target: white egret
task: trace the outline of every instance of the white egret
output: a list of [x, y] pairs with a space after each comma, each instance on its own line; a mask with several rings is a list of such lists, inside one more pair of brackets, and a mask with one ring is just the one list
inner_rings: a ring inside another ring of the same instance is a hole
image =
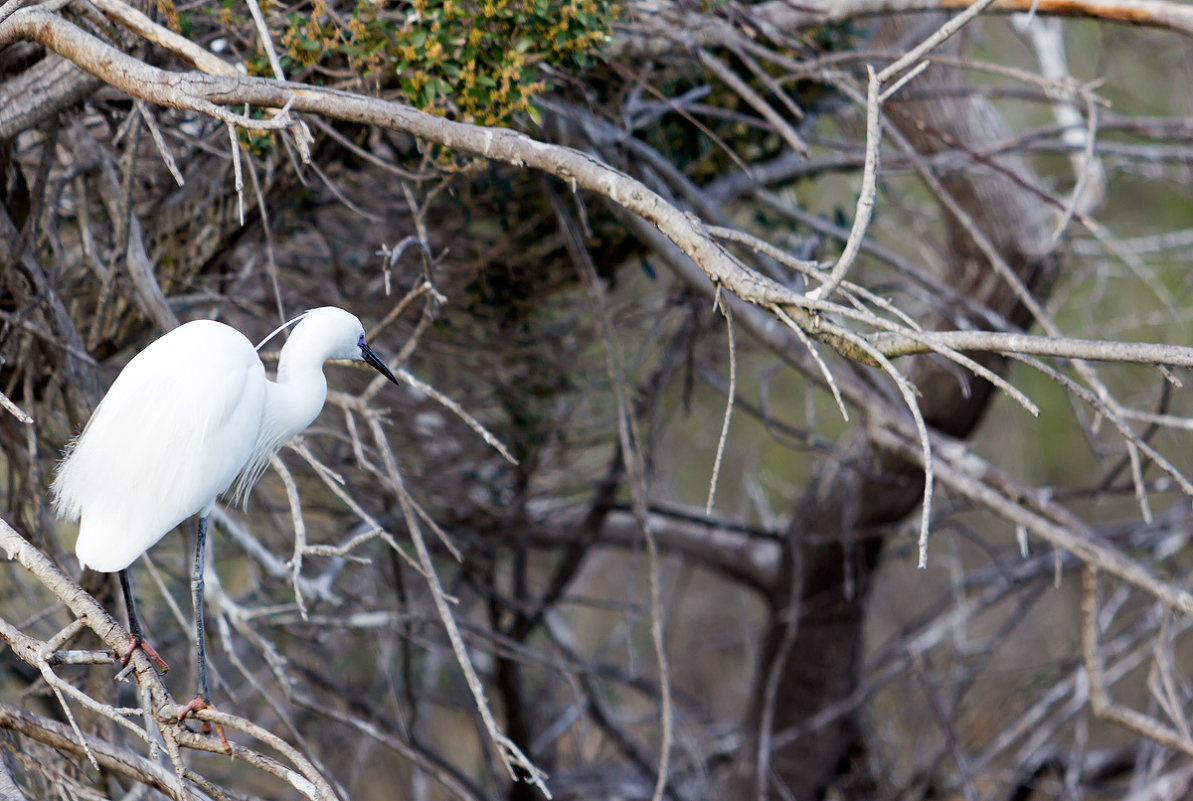
[[52, 486], [53, 506], [59, 517], [80, 522], [76, 553], [83, 566], [102, 572], [119, 572], [133, 638], [122, 664], [139, 645], [165, 670], [165, 665], [143, 638], [128, 575], [130, 564], [186, 518], [199, 514], [192, 584], [200, 692], [179, 717], [209, 705], [203, 617], [203, 562], [208, 516], [218, 497], [235, 484], [234, 497], [243, 501], [275, 451], [313, 422], [325, 403], [327, 384], [321, 366], [329, 359], [362, 359], [397, 385], [393, 373], [368, 345], [359, 319], [337, 307], [323, 307], [303, 313], [281, 352], [276, 381], [268, 380], [255, 348], [241, 333], [222, 323], [203, 320], [186, 323], [153, 342], [126, 365], [92, 415], [82, 434], [69, 446]]

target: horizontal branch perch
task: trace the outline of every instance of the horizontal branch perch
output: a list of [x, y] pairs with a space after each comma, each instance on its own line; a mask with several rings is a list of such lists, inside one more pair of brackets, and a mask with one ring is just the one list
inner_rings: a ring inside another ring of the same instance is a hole
[[870, 343], [888, 358], [934, 352], [929, 343], [937, 347], [959, 351], [974, 351], [1089, 360], [1098, 361], [1193, 367], [1193, 347], [1143, 343], [1132, 343], [985, 331], [943, 331], [918, 333], [916, 340], [897, 333], [879, 333], [868, 336]]

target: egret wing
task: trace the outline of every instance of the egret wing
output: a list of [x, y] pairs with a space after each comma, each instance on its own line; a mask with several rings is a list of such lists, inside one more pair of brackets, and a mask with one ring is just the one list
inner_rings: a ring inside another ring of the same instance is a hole
[[148, 346], [124, 368], [63, 461], [53, 488], [56, 508], [61, 516], [81, 519], [77, 552], [83, 564], [102, 571], [121, 570], [180, 522], [208, 507], [231, 483], [251, 456], [261, 423], [266, 381], [263, 367], [249, 341], [229, 326], [209, 321], [196, 321], [179, 327]]

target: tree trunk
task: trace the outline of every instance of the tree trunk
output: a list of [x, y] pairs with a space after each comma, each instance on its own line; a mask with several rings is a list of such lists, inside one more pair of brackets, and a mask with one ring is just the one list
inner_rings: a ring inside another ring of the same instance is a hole
[[[898, 456], [875, 448], [859, 427], [841, 447], [842, 459], [826, 462], [795, 505], [784, 560], [772, 593], [772, 623], [761, 651], [749, 728], [753, 740], [736, 775], [749, 780], [738, 789], [749, 793], [758, 788], [758, 747], [765, 709], [773, 708], [771, 778], [802, 800], [822, 797], [831, 785], [848, 798], [870, 796], [879, 783], [858, 758], [866, 750], [861, 725], [852, 713], [826, 725], [803, 731], [815, 714], [848, 698], [859, 685], [866, 600], [871, 579], [880, 562], [884, 542], [879, 527], [899, 521], [916, 508], [922, 497], [922, 472]], [[1001, 177], [981, 168], [950, 172], [940, 182], [1027, 288], [1038, 298], [1048, 294], [1057, 266], [1049, 224], [1051, 208], [1041, 196], [1025, 188], [1039, 183], [1025, 161], [1015, 155], [996, 160]], [[1000, 116], [985, 98], [949, 96], [886, 104], [888, 118], [922, 155], [956, 147], [973, 152], [1008, 135]], [[920, 408], [928, 425], [954, 437], [966, 438], [973, 432], [989, 404], [993, 385], [976, 378], [967, 386], [939, 361], [919, 357], [909, 375], [920, 392]], [[941, 277], [961, 294], [1000, 313], [1016, 325], [1027, 326], [1030, 315], [1010, 285], [998, 275], [962, 223], [941, 205], [947, 237], [949, 272]], [[958, 71], [933, 67], [910, 85], [919, 94], [935, 86], [959, 86], [964, 76]], [[885, 22], [877, 39], [888, 44], [914, 24], [938, 25], [940, 20]], [[999, 373], [1005, 369], [1006, 359], [985, 355], [977, 360]], [[964, 311], [940, 309], [936, 316], [941, 324]], [[794, 627], [785, 623], [784, 613], [795, 605]], [[774, 674], [773, 704], [768, 702], [767, 681]], [[884, 152], [898, 152], [890, 137], [884, 139]]]

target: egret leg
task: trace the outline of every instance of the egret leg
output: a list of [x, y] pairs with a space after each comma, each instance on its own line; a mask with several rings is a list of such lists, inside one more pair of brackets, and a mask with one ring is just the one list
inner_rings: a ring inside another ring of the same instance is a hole
[[136, 603], [131, 584], [130, 568], [119, 571], [119, 578], [125, 602], [131, 638], [130, 644], [121, 658], [121, 666], [126, 667], [131, 659], [132, 653], [139, 647], [158, 665], [164, 675], [169, 670], [168, 666], [152, 646], [145, 640], [136, 608]]
[[195, 630], [199, 695], [205, 703], [210, 704], [210, 695], [207, 668], [204, 607], [205, 591], [204, 575], [205, 563], [205, 547], [208, 523], [208, 515], [204, 515], [199, 518], [196, 539], [195, 556], [191, 581], [191, 585]]
[[[205, 514], [199, 518], [196, 538], [195, 555], [191, 583], [199, 691], [195, 698], [182, 708], [178, 716], [180, 721], [192, 712], [211, 707], [207, 665], [204, 610], [205, 585], [204, 580], [205, 558], [205, 548], [209, 516]], [[217, 723], [216, 728], [226, 751], [231, 751], [221, 725]], [[201, 725], [205, 734], [211, 734], [211, 724], [206, 721]]]

